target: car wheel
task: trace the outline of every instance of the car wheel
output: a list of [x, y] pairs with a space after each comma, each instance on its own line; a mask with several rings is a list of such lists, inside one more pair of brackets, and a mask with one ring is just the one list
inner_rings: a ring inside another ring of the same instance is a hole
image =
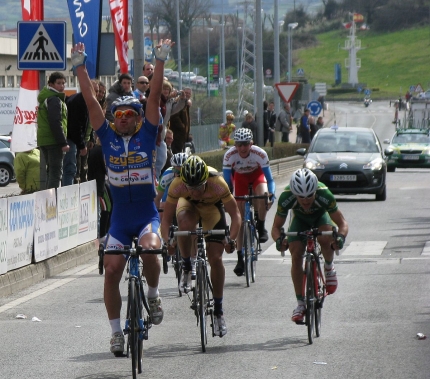
[[10, 182], [13, 176], [13, 174], [12, 169], [5, 165], [0, 165], [0, 187], [4, 187], [8, 185]]
[[387, 172], [395, 172], [396, 168], [395, 166], [388, 166], [387, 168]]
[[376, 194], [376, 201], [385, 201], [386, 199], [386, 188], [385, 186], [383, 190], [380, 194]]

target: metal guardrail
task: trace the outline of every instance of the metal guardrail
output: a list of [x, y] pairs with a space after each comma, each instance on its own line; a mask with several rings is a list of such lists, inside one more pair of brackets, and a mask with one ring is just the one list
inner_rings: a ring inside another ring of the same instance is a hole
[[270, 161], [270, 165], [273, 177], [285, 176], [293, 172], [297, 169], [303, 167], [303, 156], [294, 156], [292, 157], [288, 157]]

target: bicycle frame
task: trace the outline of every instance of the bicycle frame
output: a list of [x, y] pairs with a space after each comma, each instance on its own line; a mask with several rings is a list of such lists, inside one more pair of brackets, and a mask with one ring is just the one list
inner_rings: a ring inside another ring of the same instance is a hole
[[[148, 303], [143, 288], [143, 282], [141, 272], [141, 267], [143, 272], [143, 267], [140, 260], [140, 254], [161, 254], [163, 257], [163, 267], [167, 265], [167, 249], [164, 245], [161, 249], [144, 249], [138, 244], [138, 238], [133, 238], [134, 248], [127, 245], [122, 249], [114, 250], [105, 250], [103, 243], [99, 247], [99, 274], [103, 275], [103, 263], [104, 255], [119, 255], [126, 254], [127, 256], [125, 280], [129, 281], [128, 287], [127, 310], [124, 330], [123, 328], [124, 335], [128, 335], [127, 348], [126, 356], [129, 357], [131, 351], [132, 361], [132, 367], [133, 379], [136, 379], [136, 373], [142, 373], [142, 363], [143, 341], [148, 339], [148, 331], [152, 326]], [[147, 313], [146, 319], [144, 316], [143, 306]]]
[[195, 231], [177, 231], [173, 233], [175, 237], [178, 236], [190, 236], [195, 235], [197, 239], [196, 276], [195, 284], [193, 288], [193, 298], [191, 308], [194, 312], [197, 319], [197, 323], [200, 327], [201, 341], [202, 351], [205, 352], [207, 343], [207, 317], [209, 316], [211, 320], [212, 334], [213, 338], [215, 336], [213, 328], [213, 308], [214, 304], [213, 295], [213, 289], [208, 270], [208, 265], [204, 240], [204, 235], [228, 235], [228, 227], [224, 230], [210, 230], [204, 231], [202, 227], [198, 227]]
[[306, 242], [305, 251], [303, 256], [304, 260], [303, 267], [303, 276], [302, 295], [306, 302], [306, 316], [304, 324], [307, 326], [309, 344], [313, 343], [314, 328], [316, 337], [320, 337], [321, 325], [321, 310], [323, 306], [324, 300], [327, 295], [326, 289], [325, 278], [322, 272], [320, 261], [321, 257], [321, 252], [317, 237], [321, 235], [330, 235], [336, 238], [337, 228], [333, 226], [333, 231], [319, 231], [318, 227], [302, 232], [289, 232], [285, 233], [281, 230], [281, 235], [286, 236], [300, 236], [306, 238]]
[[256, 225], [258, 217], [258, 213], [254, 209], [252, 201], [255, 199], [265, 199], [266, 207], [268, 203], [268, 195], [252, 195], [252, 183], [248, 187], [248, 195], [242, 196], [235, 196], [235, 199], [239, 201], [244, 201], [244, 216], [242, 222], [242, 231], [243, 235], [242, 248], [244, 250], [245, 260], [245, 274], [247, 286], [248, 288], [250, 285], [250, 281], [255, 282], [256, 276], [256, 261], [258, 260], [258, 256], [261, 252], [261, 246]]

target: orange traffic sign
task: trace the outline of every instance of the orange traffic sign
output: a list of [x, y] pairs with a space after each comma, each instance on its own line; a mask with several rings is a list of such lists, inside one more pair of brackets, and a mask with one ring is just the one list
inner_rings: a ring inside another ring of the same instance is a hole
[[293, 97], [299, 87], [300, 83], [291, 82], [287, 82], [285, 83], [275, 83], [275, 87], [276, 87], [279, 94], [279, 95], [285, 103], [289, 103], [290, 101]]

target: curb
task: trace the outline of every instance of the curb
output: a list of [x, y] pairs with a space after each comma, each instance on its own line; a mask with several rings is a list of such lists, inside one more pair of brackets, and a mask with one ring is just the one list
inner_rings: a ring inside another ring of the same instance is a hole
[[71, 268], [84, 264], [98, 256], [98, 240], [94, 240], [84, 244], [41, 262], [33, 264], [14, 270], [0, 276], [0, 298], [9, 296], [51, 277], [59, 274]]

